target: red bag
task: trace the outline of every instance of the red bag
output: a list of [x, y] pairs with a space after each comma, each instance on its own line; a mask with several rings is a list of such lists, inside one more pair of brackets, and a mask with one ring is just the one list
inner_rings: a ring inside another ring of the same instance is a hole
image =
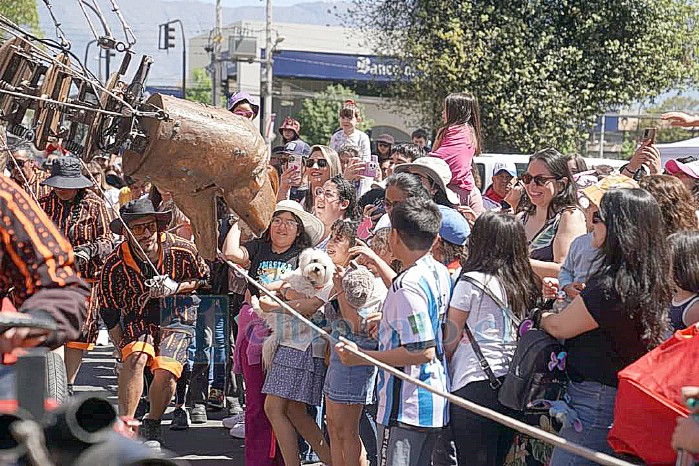
[[614, 423], [608, 437], [608, 442], [616, 452], [634, 455], [640, 458], [648, 465], [675, 465], [676, 453], [671, 446], [671, 439], [678, 416], [688, 417], [688, 411], [681, 397], [681, 388], [685, 386], [699, 386], [699, 370], [696, 365], [699, 360], [699, 331], [696, 325], [677, 332], [669, 339], [618, 373], [619, 383], [615, 404]]

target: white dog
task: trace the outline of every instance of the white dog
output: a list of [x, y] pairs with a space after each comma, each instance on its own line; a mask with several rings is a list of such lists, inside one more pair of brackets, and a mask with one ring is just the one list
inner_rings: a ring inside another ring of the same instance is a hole
[[[332, 287], [332, 279], [335, 271], [335, 267], [330, 257], [321, 250], [309, 248], [303, 251], [299, 257], [299, 264], [297, 269], [285, 274], [280, 278], [295, 292], [307, 298], [316, 297], [325, 293], [324, 300], [328, 297], [329, 291]], [[295, 317], [285, 312], [265, 312], [261, 309], [258, 298], [253, 296], [250, 303], [256, 314], [265, 320], [268, 326], [272, 329], [272, 333], [264, 342], [262, 354], [263, 367], [267, 370], [271, 364], [282, 337], [281, 332], [288, 327]]]

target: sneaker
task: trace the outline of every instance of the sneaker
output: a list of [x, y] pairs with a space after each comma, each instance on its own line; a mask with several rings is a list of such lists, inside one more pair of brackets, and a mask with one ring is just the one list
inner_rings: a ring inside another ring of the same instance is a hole
[[201, 404], [195, 404], [193, 408], [191, 408], [190, 413], [190, 419], [193, 424], [203, 424], [207, 422], [207, 414], [205, 405]]
[[224, 408], [225, 402], [225, 398], [223, 390], [216, 389], [211, 387], [207, 403], [208, 408], [214, 410], [220, 410]]
[[244, 412], [236, 415], [229, 417], [223, 419], [222, 422], [223, 427], [230, 429], [234, 427], [237, 424], [244, 422], [245, 416]]
[[161, 420], [157, 419], [151, 419], [143, 418], [142, 423], [139, 429], [139, 434], [148, 444], [149, 442], [153, 445], [147, 445], [152, 448], [156, 448], [156, 442], [158, 449], [162, 443], [161, 424]]
[[244, 410], [240, 403], [239, 399], [235, 397], [227, 397], [228, 412], [229, 416], [234, 416], [240, 414], [244, 412]]
[[180, 407], [176, 407], [173, 413], [173, 419], [170, 425], [170, 430], [187, 430], [190, 426], [188, 414], [186, 410]]
[[234, 425], [229, 431], [229, 436], [236, 438], [244, 439], [245, 437], [245, 424], [244, 420]]

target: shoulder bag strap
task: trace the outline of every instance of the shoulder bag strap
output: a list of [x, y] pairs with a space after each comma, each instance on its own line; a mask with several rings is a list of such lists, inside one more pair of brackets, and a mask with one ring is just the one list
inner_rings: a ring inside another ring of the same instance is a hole
[[502, 300], [498, 297], [485, 285], [473, 277], [462, 273], [462, 277], [490, 297], [501, 309], [505, 314], [513, 323], [515, 328], [519, 327], [521, 320], [506, 306]]
[[[494, 390], [499, 388], [502, 385], [495, 375], [487, 360], [481, 350], [479, 345], [469, 327], [466, 321], [465, 328], [465, 332], [468, 337], [474, 352], [482, 369], [488, 378], [489, 384]], [[479, 283], [467, 275], [463, 274], [458, 278], [464, 278], [471, 283]], [[485, 289], [481, 286], [476, 286], [481, 290], [485, 292]], [[479, 304], [479, 311], [482, 303], [482, 295]]]

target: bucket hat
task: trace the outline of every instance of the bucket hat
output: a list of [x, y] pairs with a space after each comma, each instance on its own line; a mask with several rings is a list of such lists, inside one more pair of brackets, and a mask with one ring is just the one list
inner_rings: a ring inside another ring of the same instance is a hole
[[90, 187], [93, 185], [92, 181], [83, 175], [81, 162], [78, 158], [69, 156], [59, 156], [51, 163], [51, 175], [39, 184], [55, 188], [70, 189], [82, 189]]

